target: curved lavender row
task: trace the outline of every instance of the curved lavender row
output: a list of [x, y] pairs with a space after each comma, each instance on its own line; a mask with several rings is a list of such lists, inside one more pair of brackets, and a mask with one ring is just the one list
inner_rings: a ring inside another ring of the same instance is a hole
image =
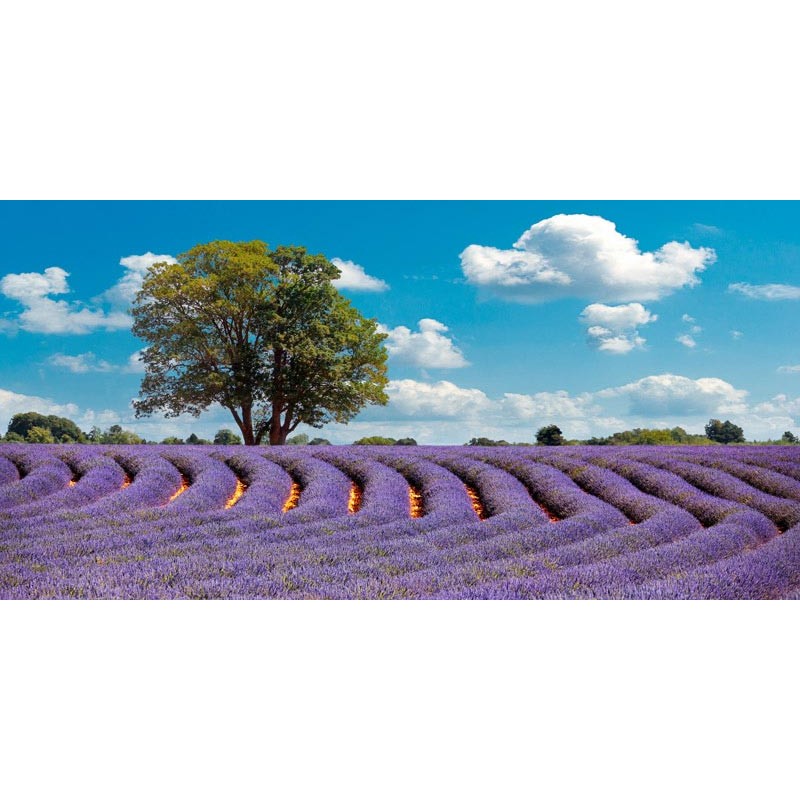
[[78, 479], [75, 484], [52, 494], [47, 497], [7, 511], [0, 510], [0, 520], [11, 515], [18, 518], [56, 514], [62, 511], [86, 507], [103, 497], [119, 489], [123, 486], [126, 475], [122, 468], [113, 460], [105, 456], [92, 454], [88, 457], [80, 453], [74, 454], [66, 453], [62, 459]]
[[797, 597], [800, 592], [800, 525], [795, 525], [782, 535], [775, 537], [757, 550], [740, 554], [687, 574], [649, 583], [628, 592], [623, 596], [645, 599], [680, 599], [697, 598], [720, 599], [766, 599], [778, 597], [783, 592]]
[[291, 490], [292, 480], [290, 475], [276, 463], [266, 460], [262, 456], [239, 452], [231, 453], [227, 450], [223, 449], [218, 453], [246, 485], [246, 490], [235, 506], [237, 516], [251, 511], [278, 518], [282, 512], [283, 506]]
[[763, 464], [748, 463], [724, 457], [718, 454], [711, 454], [702, 453], [682, 456], [683, 461], [693, 463], [723, 471], [741, 480], [747, 484], [769, 495], [785, 499], [800, 501], [800, 481], [778, 472]]
[[712, 563], [761, 546], [775, 536], [774, 526], [766, 524], [762, 516], [751, 512], [751, 520], [740, 519], [737, 523], [724, 522], [660, 546], [589, 565], [570, 568], [531, 581], [526, 588], [531, 597], [550, 599], [579, 597], [606, 598], [619, 598], [625, 596], [619, 587], [633, 586]]
[[546, 514], [532, 499], [529, 492], [521, 482], [508, 472], [484, 462], [464, 457], [456, 457], [435, 453], [430, 456], [432, 460], [451, 471], [467, 484], [474, 486], [491, 519], [500, 515], [514, 513], [531, 516], [543, 524], [549, 522]]
[[363, 490], [362, 506], [358, 513], [362, 520], [368, 519], [376, 522], [407, 518], [409, 513], [408, 484], [405, 478], [396, 470], [373, 459], [365, 460], [362, 455], [346, 448], [319, 447], [315, 452], [315, 456], [330, 463], [357, 482]]
[[295, 524], [322, 518], [346, 515], [351, 485], [351, 481], [339, 469], [310, 455], [296, 451], [301, 448], [289, 448], [289, 452], [277, 453], [270, 450], [263, 452], [263, 457], [283, 467], [302, 487], [297, 507], [284, 512], [283, 524]]
[[118, 492], [94, 503], [87, 511], [92, 515], [93, 523], [101, 523], [103, 516], [110, 515], [119, 524], [123, 515], [133, 513], [137, 511], [165, 506], [182, 484], [182, 475], [175, 465], [160, 456], [140, 456], [133, 454], [116, 454], [115, 460], [129, 477], [134, 478], [124, 492]]
[[167, 458], [188, 479], [189, 487], [176, 498], [169, 503], [169, 511], [173, 513], [213, 511], [222, 508], [237, 489], [237, 478], [230, 468], [222, 462], [205, 454], [201, 448], [199, 450], [189, 447], [183, 449], [191, 451]]
[[769, 518], [783, 531], [800, 521], [800, 503], [771, 496], [735, 477], [723, 471], [683, 461], [673, 460], [653, 454], [641, 454], [639, 460], [668, 470], [678, 475], [700, 489], [746, 506], [755, 508]]
[[17, 481], [20, 479], [19, 471], [13, 462], [3, 457], [0, 457], [0, 486], [9, 483]]
[[743, 510], [739, 504], [706, 493], [672, 472], [652, 465], [613, 455], [592, 457], [591, 462], [607, 468], [624, 477], [641, 490], [685, 510], [694, 516], [705, 526], [713, 525], [729, 519]]
[[620, 509], [631, 519], [638, 522], [634, 530], [630, 526], [610, 531], [583, 541], [551, 549], [546, 553], [545, 560], [538, 563], [538, 571], [594, 562], [676, 541], [699, 530], [702, 526], [694, 516], [670, 503], [641, 491], [628, 481], [613, 471], [574, 459], [554, 457], [548, 460], [552, 465], [567, 471], [571, 478], [591, 494]]
[[787, 456], [772, 457], [768, 454], [737, 454], [738, 459], [745, 463], [752, 464], [756, 466], [764, 466], [778, 473], [791, 478], [796, 481], [800, 481], [800, 460], [794, 460]]
[[557, 524], [565, 534], [566, 523], [579, 523], [584, 530], [584, 535], [588, 536], [627, 524], [628, 520], [619, 510], [580, 489], [572, 479], [559, 470], [547, 464], [516, 458], [512, 455], [484, 453], [479, 456], [488, 463], [498, 466], [515, 476], [526, 486], [534, 500], [552, 510], [562, 520]]
[[[625, 478], [609, 469], [574, 458], [557, 454], [552, 454], [541, 459], [541, 463], [547, 463], [566, 473], [577, 485], [590, 494], [622, 511], [631, 523], [640, 523], [660, 515], [668, 522], [666, 515], [685, 514], [684, 523], [690, 522], [687, 518], [692, 516], [667, 502], [642, 491]], [[696, 527], [698, 520], [693, 520]]]
[[455, 522], [474, 522], [477, 518], [463, 484], [455, 475], [448, 470], [424, 458], [405, 453], [396, 454], [384, 452], [388, 448], [377, 446], [362, 446], [363, 451], [369, 449], [371, 457], [395, 469], [421, 491], [423, 516], [417, 519], [418, 524], [427, 529]]
[[[617, 596], [612, 592], [606, 595], [607, 588], [640, 583], [679, 569], [686, 569], [734, 554], [747, 547], [755, 547], [776, 533], [774, 526], [760, 514], [752, 511], [743, 513], [737, 524], [723, 523], [707, 530], [699, 529], [696, 520], [690, 517], [668, 530], [661, 519], [652, 529], [646, 522], [634, 528], [630, 526], [568, 545], [530, 554], [521, 560], [519, 553], [513, 553], [511, 558], [484, 562], [490, 581], [481, 589], [470, 585], [470, 566], [452, 573], [449, 587], [439, 590], [436, 596], [444, 599], [489, 597], [548, 598]], [[512, 593], [506, 584], [514, 586]]]
[[20, 480], [0, 487], [0, 511], [38, 501], [44, 496], [51, 495], [69, 486], [73, 476], [69, 467], [62, 461], [43, 452], [39, 454], [23, 454], [17, 457], [11, 455], [11, 460], [16, 464], [23, 476]]

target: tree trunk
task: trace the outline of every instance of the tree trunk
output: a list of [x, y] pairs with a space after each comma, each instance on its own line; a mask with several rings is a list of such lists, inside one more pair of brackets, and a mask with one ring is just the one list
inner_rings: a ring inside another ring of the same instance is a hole
[[286, 431], [284, 432], [279, 423], [277, 427], [273, 424], [270, 429], [270, 445], [284, 445], [287, 437]]
[[244, 444], [248, 446], [252, 446], [256, 444], [253, 430], [252, 413], [252, 409], [249, 407], [242, 407], [242, 418], [239, 426], [242, 433]]

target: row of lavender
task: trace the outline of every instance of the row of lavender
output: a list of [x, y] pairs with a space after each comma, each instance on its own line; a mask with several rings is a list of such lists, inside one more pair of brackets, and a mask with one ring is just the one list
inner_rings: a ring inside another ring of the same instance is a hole
[[800, 448], [660, 448], [290, 447], [280, 448], [3, 445], [0, 449], [0, 597], [463, 598], [797, 598], [800, 585]]

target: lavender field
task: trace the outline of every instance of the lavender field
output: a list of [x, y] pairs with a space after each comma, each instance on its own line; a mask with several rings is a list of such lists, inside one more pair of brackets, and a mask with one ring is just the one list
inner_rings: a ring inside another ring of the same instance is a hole
[[489, 598], [688, 598], [800, 598], [800, 447], [276, 447], [9, 445], [0, 446], [0, 598]]

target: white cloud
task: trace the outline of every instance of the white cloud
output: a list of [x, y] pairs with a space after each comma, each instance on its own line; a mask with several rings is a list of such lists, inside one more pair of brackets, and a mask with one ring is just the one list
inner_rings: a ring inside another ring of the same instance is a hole
[[0, 431], [5, 432], [9, 421], [14, 414], [32, 411], [47, 415], [53, 415], [74, 418], [79, 415], [79, 407], [72, 403], [62, 404], [57, 403], [50, 399], [16, 393], [0, 388]]
[[769, 284], [755, 285], [747, 283], [734, 283], [729, 285], [728, 289], [730, 292], [739, 293], [749, 298], [754, 299], [771, 301], [786, 300], [796, 300], [800, 299], [800, 286], [789, 285], [785, 284]]
[[129, 358], [127, 363], [125, 366], [123, 371], [131, 373], [144, 374], [145, 370], [145, 366], [141, 359], [142, 354], [146, 348], [144, 348], [134, 352]]
[[777, 371], [780, 373], [800, 373], [800, 365], [787, 365], [783, 366], [780, 366]]
[[340, 277], [333, 281], [333, 285], [342, 290], [369, 292], [383, 292], [390, 288], [388, 284], [382, 280], [366, 274], [364, 267], [351, 261], [347, 261], [335, 257], [330, 260], [341, 272]]
[[718, 236], [723, 233], [723, 229], [716, 226], [699, 223], [694, 223], [693, 228], [697, 233], [707, 235]]
[[613, 222], [597, 216], [560, 214], [536, 223], [508, 250], [472, 244], [461, 253], [462, 270], [468, 282], [504, 299], [517, 302], [534, 303], [568, 297], [586, 298], [617, 302], [659, 299], [678, 289], [700, 283], [697, 274], [716, 259], [715, 251], [706, 247], [692, 248], [688, 243], [668, 242], [654, 252], [640, 252], [637, 241], [618, 232]]
[[101, 373], [119, 372], [124, 373], [145, 373], [144, 365], [140, 359], [143, 350], [137, 350], [131, 355], [126, 363], [122, 365], [116, 365], [96, 357], [94, 353], [90, 352], [79, 354], [74, 356], [59, 353], [49, 357], [46, 362], [52, 366], [65, 369], [73, 373], [80, 374], [92, 372]]
[[736, 330], [731, 330], [730, 333], [731, 337], [735, 340], [737, 340], [743, 337], [743, 332]]
[[79, 374], [91, 372], [109, 372], [114, 371], [114, 366], [105, 360], [99, 360], [91, 351], [73, 356], [62, 354], [56, 354], [48, 358], [47, 362], [51, 365], [66, 369], [71, 372]]
[[697, 334], [702, 332], [703, 328], [696, 324], [696, 319], [687, 314], [683, 314], [681, 320], [689, 326], [689, 334]]
[[95, 310], [62, 300], [54, 300], [49, 296], [69, 293], [67, 281], [69, 273], [58, 267], [48, 267], [41, 273], [31, 273], [9, 274], [0, 279], [0, 292], [10, 299], [18, 301], [24, 308], [17, 318], [17, 323], [21, 329], [29, 332], [53, 334], [87, 334], [94, 330], [116, 330], [130, 327], [131, 319], [128, 315], [120, 312], [107, 313], [102, 310]]
[[141, 288], [144, 279], [149, 269], [153, 264], [163, 262], [176, 263], [176, 259], [172, 255], [163, 254], [159, 255], [149, 252], [139, 255], [132, 255], [122, 258], [119, 263], [125, 270], [123, 275], [117, 283], [101, 295], [101, 299], [120, 307], [126, 308], [132, 304], [137, 293]]
[[469, 363], [450, 338], [445, 335], [449, 328], [435, 319], [420, 319], [418, 323], [419, 332], [413, 332], [405, 326], [398, 326], [391, 329], [383, 325], [378, 326], [379, 331], [388, 335], [384, 343], [389, 355], [401, 362], [424, 368], [456, 368], [468, 366]]
[[491, 400], [482, 390], [462, 388], [448, 381], [441, 381], [430, 384], [409, 379], [389, 381], [386, 391], [390, 399], [389, 404], [390, 408], [404, 415], [443, 418], [479, 415], [497, 408], [498, 404]]
[[7, 297], [18, 300], [26, 305], [28, 301], [34, 301], [44, 296], [52, 294], [64, 294], [70, 292], [66, 280], [70, 274], [58, 267], [48, 267], [41, 273], [8, 274], [0, 280], [0, 289]]
[[657, 320], [657, 315], [653, 314], [640, 303], [632, 303], [615, 306], [595, 303], [586, 307], [578, 318], [587, 328], [587, 336], [591, 344], [595, 345], [600, 351], [616, 354], [624, 354], [644, 347], [646, 340], [639, 335], [638, 327]]
[[387, 407], [369, 409], [348, 425], [328, 425], [321, 434], [335, 442], [350, 442], [365, 435], [411, 436], [421, 443], [459, 444], [480, 436], [519, 442], [531, 442], [539, 426], [556, 423], [568, 438], [586, 438], [638, 427], [664, 428], [680, 425], [690, 432], [701, 433], [710, 416], [732, 420], [743, 427], [748, 438], [778, 438], [783, 431], [800, 425], [800, 399], [779, 395], [766, 402], [750, 405], [746, 399], [748, 393], [717, 377], [695, 379], [667, 374], [645, 377], [629, 384], [577, 395], [562, 391], [529, 394], [507, 393], [494, 399], [478, 389], [463, 388], [446, 381], [431, 384], [412, 380], [391, 381], [388, 390], [390, 401]]
[[634, 382], [618, 387], [601, 390], [595, 394], [600, 398], [624, 397], [628, 399], [630, 413], [640, 416], [690, 416], [696, 414], [727, 414], [744, 412], [747, 408], [745, 401], [748, 391], [737, 389], [729, 383], [719, 378], [707, 378], [691, 379], [684, 376], [663, 374], [643, 378]]
[[800, 396], [793, 399], [784, 394], [778, 394], [769, 401], [758, 404], [753, 407], [753, 411], [757, 413], [767, 413], [771, 414], [780, 413], [786, 414], [794, 416], [800, 414]]
[[592, 395], [587, 393], [574, 397], [564, 390], [555, 392], [541, 392], [531, 395], [511, 393], [505, 393], [500, 404], [505, 418], [527, 422], [540, 422], [544, 423], [554, 419], [562, 420], [569, 419], [584, 419], [601, 411], [595, 404]]
[[696, 347], [697, 343], [695, 339], [691, 335], [687, 334], [683, 334], [676, 337], [676, 341], [680, 343], [686, 347], [691, 349]]

